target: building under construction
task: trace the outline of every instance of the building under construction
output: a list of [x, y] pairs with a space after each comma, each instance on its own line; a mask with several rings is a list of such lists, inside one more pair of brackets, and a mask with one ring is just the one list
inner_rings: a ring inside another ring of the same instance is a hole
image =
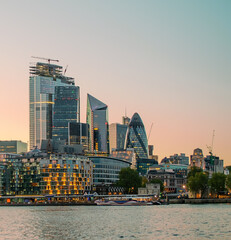
[[30, 138], [30, 150], [35, 146], [40, 147], [41, 141], [42, 139], [46, 140], [52, 138], [52, 131], [54, 100], [55, 86], [67, 86], [74, 85], [74, 78], [65, 76], [66, 69], [63, 74], [63, 67], [58, 65], [52, 64], [49, 62], [54, 61], [58, 62], [58, 60], [47, 59], [43, 58], [38, 58], [40, 59], [49, 61], [48, 63], [38, 62], [31, 64], [29, 71], [30, 75], [29, 80], [29, 92], [30, 132], [29, 134]]

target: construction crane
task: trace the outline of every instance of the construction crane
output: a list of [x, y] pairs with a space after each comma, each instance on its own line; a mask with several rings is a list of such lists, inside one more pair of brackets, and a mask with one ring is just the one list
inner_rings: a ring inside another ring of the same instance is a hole
[[151, 132], [153, 124], [152, 122], [148, 136], [148, 140], [147, 138], [148, 141], [151, 133]]
[[215, 130], [213, 130], [212, 142], [211, 146], [206, 145], [208, 146], [207, 147], [209, 151], [210, 157], [210, 161], [212, 165], [214, 165], [214, 161], [213, 150], [213, 146], [215, 134]]
[[213, 146], [215, 134], [215, 130], [213, 130], [212, 142], [211, 146], [208, 146], [207, 144], [207, 149], [209, 150], [209, 154], [212, 155], [213, 155]]
[[48, 58], [38, 57], [32, 56], [32, 58], [35, 58], [44, 60], [48, 61], [49, 65], [51, 61], [58, 62], [60, 61], [58, 60]]
[[68, 65], [67, 65], [64, 71], [64, 76], [67, 70], [68, 66]]

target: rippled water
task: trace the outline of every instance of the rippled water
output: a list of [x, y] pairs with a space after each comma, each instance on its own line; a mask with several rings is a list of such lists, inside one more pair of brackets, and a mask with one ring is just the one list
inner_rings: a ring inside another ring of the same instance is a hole
[[69, 239], [165, 239], [231, 239], [231, 229], [230, 225], [231, 217], [231, 204], [225, 204], [187, 205], [151, 206], [56, 206], [18, 207], [0, 207], [0, 239]]

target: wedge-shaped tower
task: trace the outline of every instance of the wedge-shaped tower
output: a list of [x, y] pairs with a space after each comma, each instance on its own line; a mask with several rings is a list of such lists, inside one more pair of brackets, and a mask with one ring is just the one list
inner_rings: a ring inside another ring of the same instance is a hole
[[104, 103], [89, 94], [87, 96], [87, 118], [86, 120], [89, 125], [89, 151], [92, 152], [101, 152], [108, 153], [109, 151], [109, 141], [108, 120], [108, 106]]
[[134, 148], [134, 150], [138, 159], [147, 158], [148, 158], [148, 142], [146, 133], [144, 125], [138, 113], [134, 113], [134, 114], [128, 126], [127, 134], [126, 139], [125, 145], [125, 149], [128, 148]]

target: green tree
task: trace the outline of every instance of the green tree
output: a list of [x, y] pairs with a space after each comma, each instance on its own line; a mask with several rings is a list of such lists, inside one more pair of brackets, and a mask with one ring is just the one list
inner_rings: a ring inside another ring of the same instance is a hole
[[146, 187], [147, 182], [148, 184], [148, 179], [146, 177], [142, 176], [142, 187]]
[[208, 174], [200, 171], [201, 172], [195, 172], [195, 174], [193, 177], [193, 173], [188, 179], [187, 186], [190, 191], [196, 196], [196, 194], [200, 192], [201, 194], [202, 199], [208, 187]]
[[163, 192], [164, 190], [164, 186], [163, 182], [159, 179], [152, 179], [151, 178], [150, 183], [155, 183], [153, 184], [158, 183], [160, 184], [160, 192]]
[[196, 173], [204, 172], [203, 171], [201, 168], [194, 166], [192, 167], [191, 167], [189, 172], [187, 176], [188, 180], [191, 176], [195, 177]]
[[225, 190], [226, 176], [225, 174], [221, 173], [214, 173], [213, 172], [212, 177], [209, 181], [209, 184], [211, 188], [211, 192], [212, 194], [216, 194], [218, 197], [219, 193], [220, 192], [221, 192]]
[[229, 190], [231, 190], [231, 174], [229, 174], [226, 178], [226, 185]]
[[127, 168], [122, 168], [119, 173], [119, 181], [117, 182], [117, 186], [124, 187], [126, 193], [136, 193], [138, 192], [138, 188], [142, 186], [142, 178], [136, 170], [130, 169], [129, 167]]

